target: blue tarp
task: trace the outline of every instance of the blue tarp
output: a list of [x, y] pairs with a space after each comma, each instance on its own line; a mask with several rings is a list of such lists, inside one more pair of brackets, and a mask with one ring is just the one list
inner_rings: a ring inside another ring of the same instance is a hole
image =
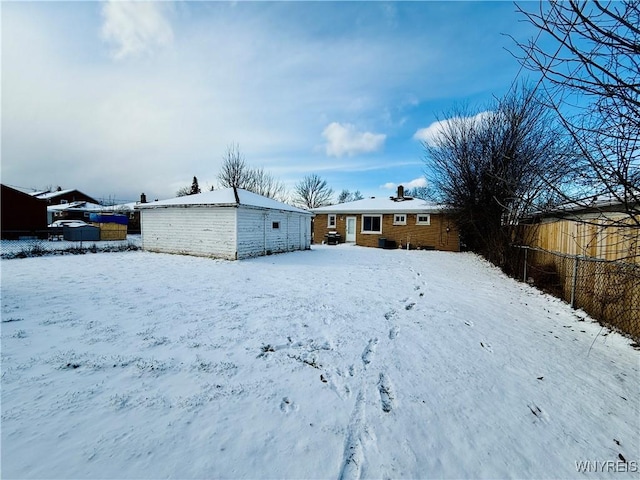
[[128, 216], [120, 214], [101, 214], [91, 213], [89, 216], [89, 220], [94, 223], [114, 223], [122, 225], [128, 225]]

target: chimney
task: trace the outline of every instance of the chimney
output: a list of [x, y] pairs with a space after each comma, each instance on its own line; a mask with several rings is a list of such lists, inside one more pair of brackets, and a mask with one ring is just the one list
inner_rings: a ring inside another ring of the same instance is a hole
[[147, 203], [146, 195], [143, 193], [141, 193], [140, 198], [140, 203], [142, 204]]
[[397, 197], [400, 201], [401, 200], [404, 198], [404, 187], [401, 185], [399, 185], [397, 189]]

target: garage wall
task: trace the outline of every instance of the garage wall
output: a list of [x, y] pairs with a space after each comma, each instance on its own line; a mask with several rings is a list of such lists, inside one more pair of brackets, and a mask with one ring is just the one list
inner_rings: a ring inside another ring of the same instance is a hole
[[[305, 228], [305, 222], [310, 223], [309, 217], [292, 212], [256, 209], [241, 207], [238, 211], [238, 259], [266, 254], [305, 249], [309, 247], [308, 240], [310, 235], [300, 230]], [[274, 228], [274, 222], [278, 222], [278, 228]], [[304, 221], [299, 220], [302, 216]]]
[[236, 259], [236, 208], [222, 207], [192, 207], [177, 207], [146, 209], [141, 209], [142, 243], [142, 248], [147, 251], [184, 254], [230, 259]]

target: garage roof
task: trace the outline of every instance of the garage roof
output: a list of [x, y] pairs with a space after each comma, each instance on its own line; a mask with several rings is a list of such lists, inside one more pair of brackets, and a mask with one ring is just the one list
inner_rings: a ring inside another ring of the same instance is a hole
[[271, 209], [285, 211], [289, 211], [302, 214], [313, 215], [313, 213], [239, 188], [226, 188], [192, 195], [188, 195], [165, 200], [136, 205], [135, 209], [150, 209], [155, 208], [209, 206], [244, 206], [263, 209]]

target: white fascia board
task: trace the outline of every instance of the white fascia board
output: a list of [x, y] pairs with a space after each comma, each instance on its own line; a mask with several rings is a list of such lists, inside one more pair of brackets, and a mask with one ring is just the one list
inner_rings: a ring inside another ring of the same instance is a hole
[[239, 207], [245, 209], [249, 209], [265, 211], [270, 212], [276, 212], [284, 214], [290, 214], [310, 216], [316, 216], [313, 212], [301, 210], [295, 210], [281, 209], [252, 205], [240, 204]]
[[183, 209], [188, 208], [216, 208], [220, 207], [224, 208], [229, 207], [238, 208], [236, 207], [240, 206], [234, 203], [220, 204], [165, 204], [155, 205], [151, 203], [136, 205], [133, 209], [140, 210], [152, 209], [175, 208], [179, 208]]

